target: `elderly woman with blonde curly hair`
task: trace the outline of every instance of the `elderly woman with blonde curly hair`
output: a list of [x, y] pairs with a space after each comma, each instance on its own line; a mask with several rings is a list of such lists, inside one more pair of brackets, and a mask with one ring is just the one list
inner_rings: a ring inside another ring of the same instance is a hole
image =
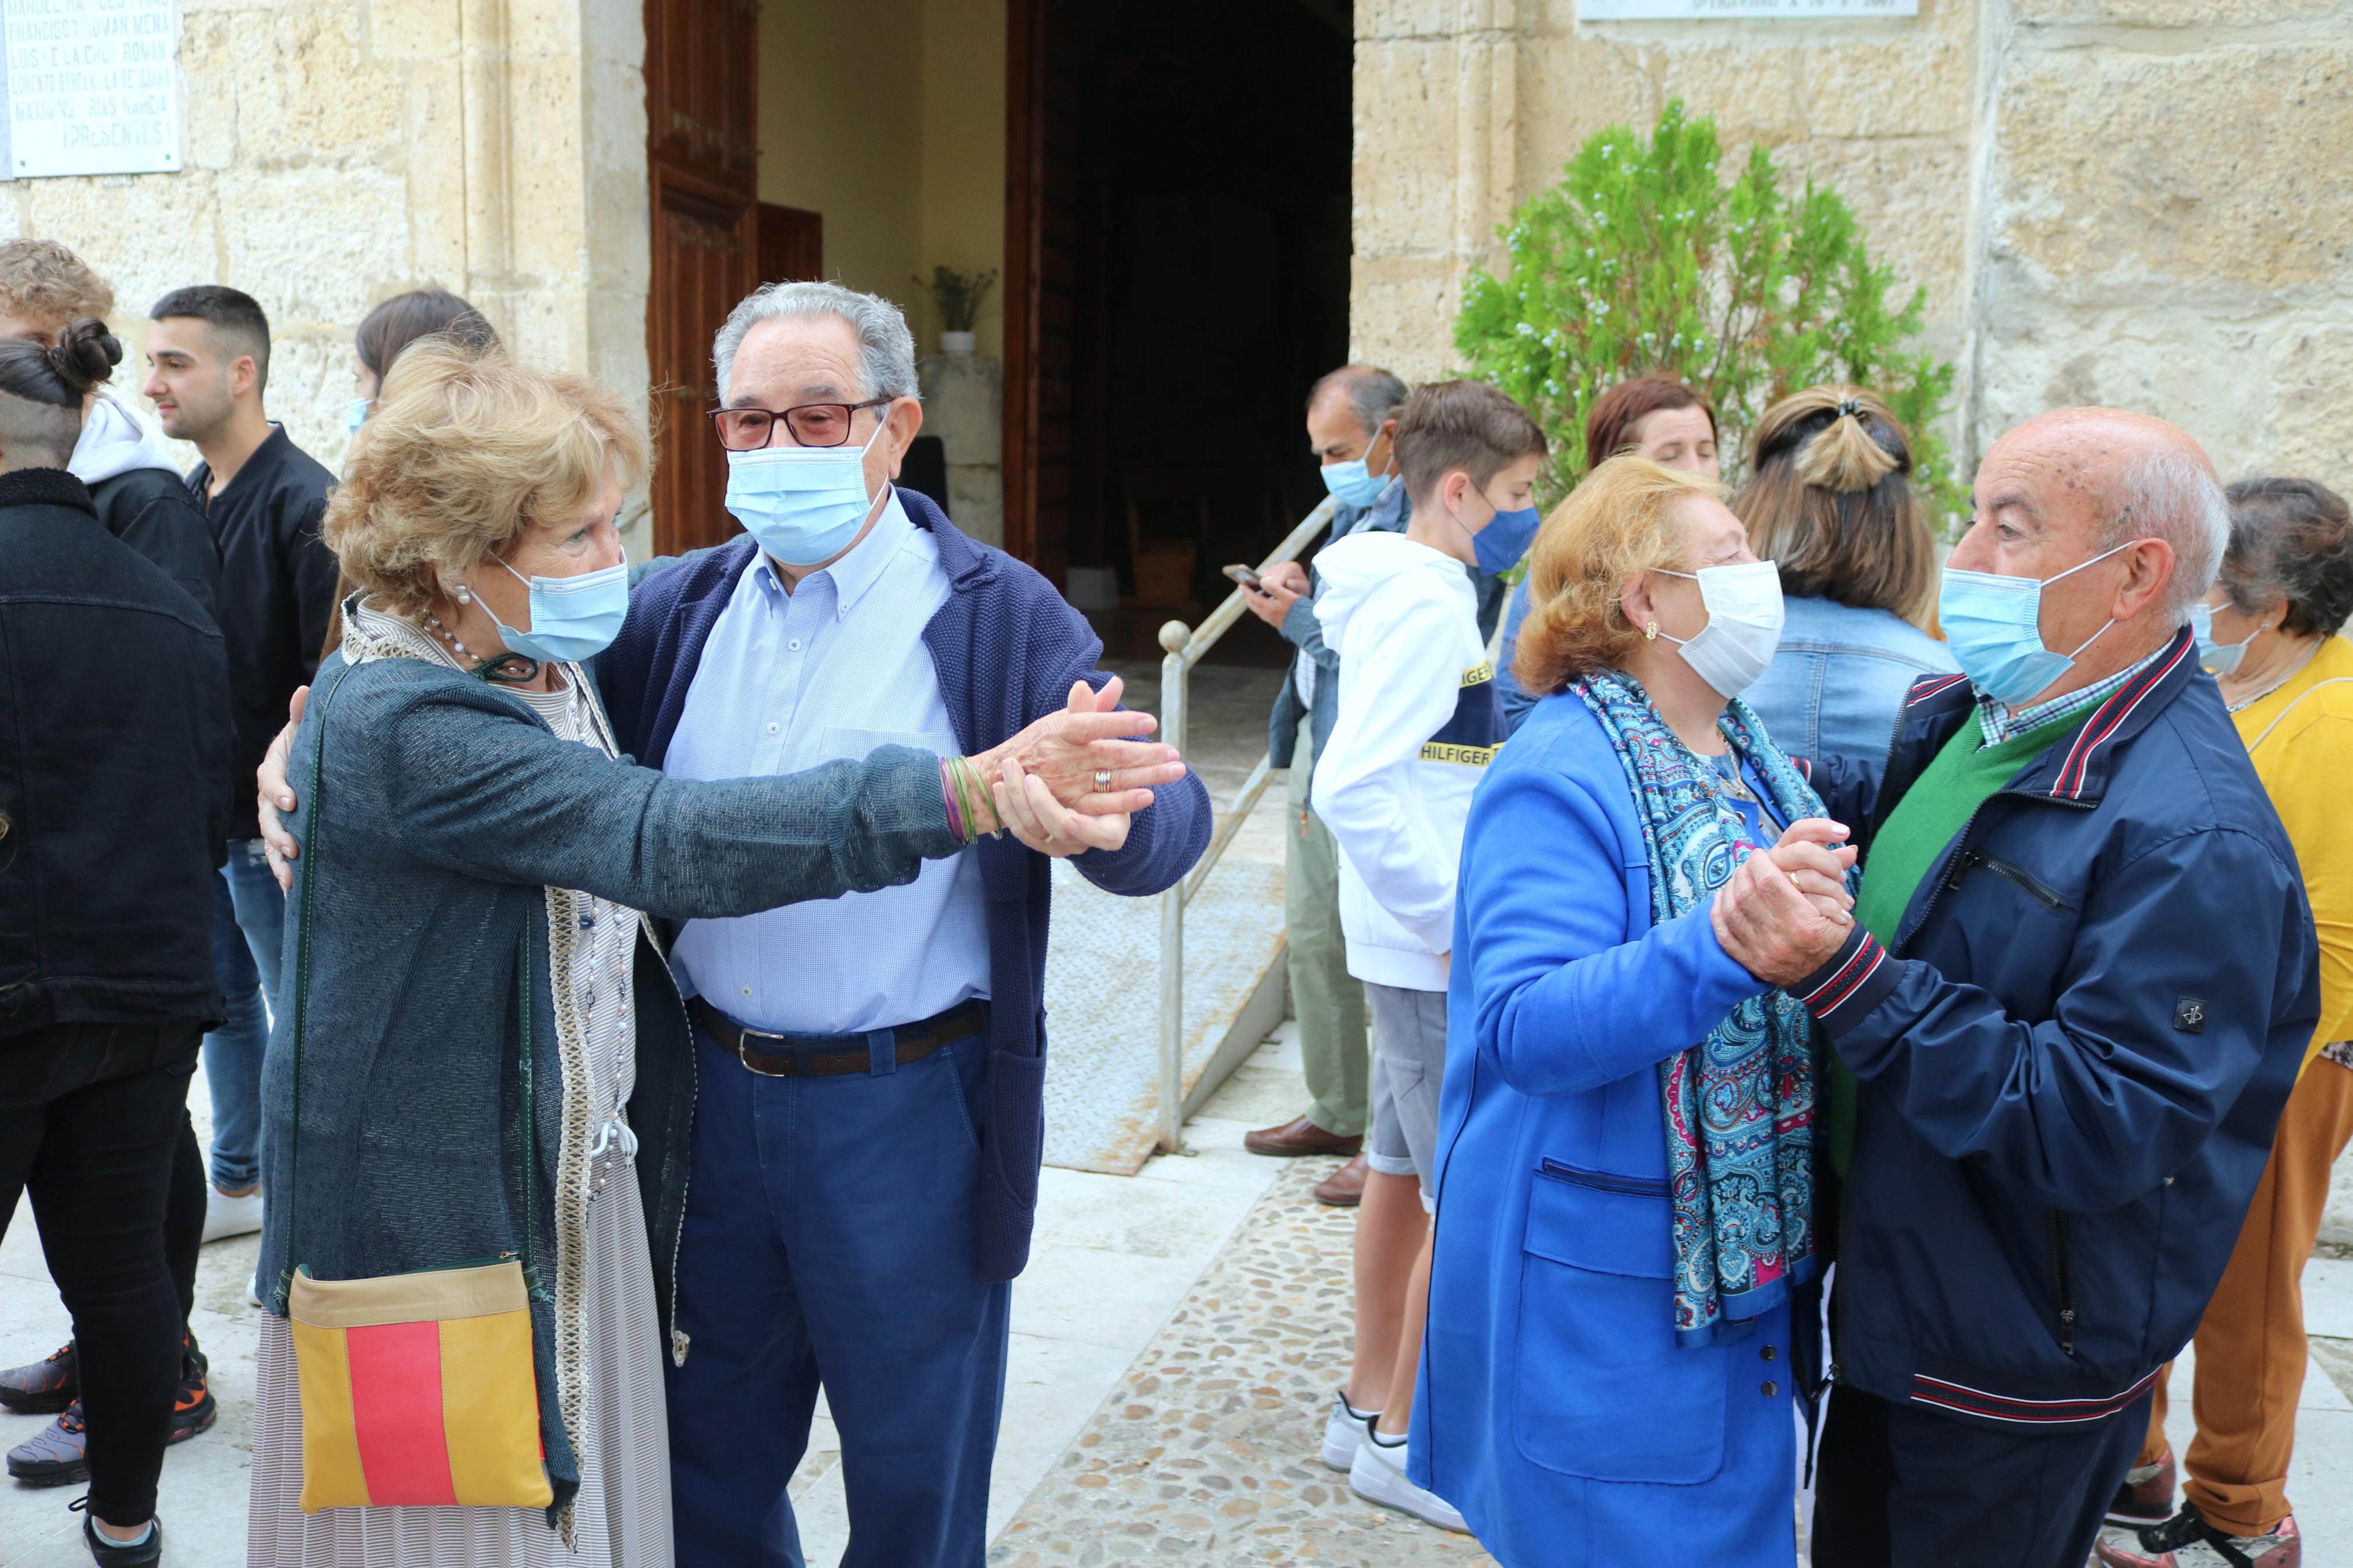
[[617, 754], [590, 662], [621, 626], [629, 588], [615, 515], [648, 462], [644, 438], [618, 400], [590, 383], [427, 342], [403, 353], [355, 445], [323, 530], [351, 583], [343, 649], [324, 663], [290, 750], [301, 851], [288, 922], [286, 985], [266, 1069], [268, 1213], [259, 1274], [270, 1297], [259, 1343], [248, 1560], [265, 1565], [660, 1565], [673, 1560], [660, 1356], [689, 1350], [674, 1325], [674, 1280], [694, 1096], [693, 1040], [646, 917], [717, 918], [901, 883], [997, 826], [989, 781], [1014, 757], [1063, 799], [1132, 809], [1183, 773], [1138, 713], [1073, 711], [1044, 721], [983, 757], [945, 759], [899, 746], [781, 777], [699, 783], [661, 775]]
[[1799, 772], [1767, 739], [1739, 695], [1773, 657], [1780, 623], [1780, 584], [1712, 481], [1629, 454], [1603, 462], [1543, 525], [1529, 556], [1531, 608], [1513, 652], [1522, 684], [1541, 700], [1490, 770], [1471, 808], [1461, 864], [1440, 1121], [1439, 1205], [1423, 1373], [1411, 1438], [1418, 1480], [1452, 1501], [1504, 1564], [1618, 1564], [1670, 1549], [1674, 1561], [1784, 1568], [1795, 1552], [1790, 1293], [1814, 1272], [1810, 1130], [1816, 1066], [1807, 1015], [1726, 952], [1711, 918], [1719, 893], [1743, 879], [1802, 905], [1806, 921], [1850, 921], [1842, 837]]

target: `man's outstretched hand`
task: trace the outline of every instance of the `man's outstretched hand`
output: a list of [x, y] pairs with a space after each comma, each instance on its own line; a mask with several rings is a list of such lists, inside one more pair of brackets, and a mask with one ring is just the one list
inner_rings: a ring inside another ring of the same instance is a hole
[[[1035, 723], [995, 752], [975, 760], [990, 782], [992, 803], [1000, 823], [1026, 846], [1054, 858], [1067, 857], [1095, 848], [1116, 849], [1124, 844], [1134, 811], [1147, 807], [1154, 798], [1149, 784], [1173, 783], [1184, 776], [1185, 766], [1172, 747], [1136, 741], [1087, 738], [1105, 719], [1123, 721], [1122, 734], [1145, 734], [1157, 725], [1149, 714], [1114, 712], [1124, 683], [1114, 676], [1099, 694], [1082, 680], [1073, 684], [1065, 710]], [[1110, 790], [1096, 790], [1094, 774], [1098, 766], [1112, 774]], [[1101, 748], [1121, 747], [1117, 755]]]
[[1711, 921], [1725, 950], [1757, 978], [1776, 985], [1790, 985], [1812, 973], [1838, 952], [1852, 928], [1852, 902], [1842, 877], [1854, 861], [1855, 850], [1843, 843], [1848, 829], [1822, 818], [1810, 818], [1792, 824], [1773, 849], [1749, 856], [1719, 891], [1711, 909]]

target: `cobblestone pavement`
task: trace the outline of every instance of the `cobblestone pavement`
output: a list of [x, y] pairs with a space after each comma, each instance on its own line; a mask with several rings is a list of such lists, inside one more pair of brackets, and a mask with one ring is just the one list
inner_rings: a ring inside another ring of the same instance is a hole
[[1085, 1568], [1180, 1560], [1198, 1564], [1283, 1564], [1309, 1568], [1397, 1568], [1493, 1563], [1474, 1542], [1362, 1501], [1318, 1458], [1323, 1422], [1347, 1359], [1351, 1330], [1353, 1213], [1314, 1204], [1309, 1190], [1339, 1163], [1323, 1159], [1293, 1161], [1023, 1508], [999, 1536], [988, 1560], [993, 1568]]

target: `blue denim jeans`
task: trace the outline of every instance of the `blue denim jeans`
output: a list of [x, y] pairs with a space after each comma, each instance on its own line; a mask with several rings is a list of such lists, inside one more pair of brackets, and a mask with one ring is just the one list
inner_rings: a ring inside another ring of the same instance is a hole
[[260, 1177], [261, 1073], [280, 975], [285, 903], [259, 839], [229, 840], [227, 860], [216, 887], [214, 952], [217, 981], [227, 1001], [225, 1024], [205, 1037], [203, 1058], [213, 1107], [212, 1181], [220, 1189], [237, 1192], [254, 1186]]

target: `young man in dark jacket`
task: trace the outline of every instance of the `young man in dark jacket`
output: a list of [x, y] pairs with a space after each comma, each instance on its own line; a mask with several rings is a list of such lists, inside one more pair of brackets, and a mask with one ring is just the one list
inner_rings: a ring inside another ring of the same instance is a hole
[[205, 1240], [248, 1232], [259, 1226], [259, 1072], [268, 1032], [264, 1000], [274, 998], [282, 939], [283, 901], [260, 846], [252, 802], [254, 771], [285, 717], [289, 697], [316, 671], [332, 605], [338, 566], [318, 534], [332, 477], [268, 419], [263, 406], [270, 351], [268, 322], [258, 302], [236, 289], [206, 285], [176, 289], [155, 302], [147, 353], [153, 369], [144, 387], [168, 436], [194, 442], [204, 458], [186, 481], [188, 491], [207, 517], [221, 556], [219, 618], [229, 658], [237, 748], [231, 770], [233, 800], [217, 954], [229, 1014], [205, 1049], [215, 1124]]
[[1862, 852], [1862, 877], [1851, 927], [1806, 909], [1766, 855], [1742, 866], [1715, 912], [1728, 952], [1804, 1003], [1829, 1037], [1824, 1152], [1840, 1182], [1829, 1398], [1812, 1538], [1816, 1568], [1967, 1561], [2035, 1568], [2081, 1565], [2145, 1431], [2151, 1378], [2189, 1340], [2230, 1255], [2318, 1013], [2315, 940], [2293, 853], [2211, 680], [2198, 669], [2186, 615], [2211, 584], [2228, 530], [2223, 495], [2201, 451], [2169, 425], [2116, 410], [2065, 410], [2032, 420], [1995, 444], [1976, 478], [1976, 520], [1947, 567], [1939, 615], [1964, 672], [1916, 684], [1888, 759], [1825, 759], [1813, 776]]
[[88, 350], [69, 337], [61, 348], [0, 342], [0, 1228], [28, 1189], [50, 1265], [88, 1355], [82, 1376], [90, 1486], [86, 1539], [100, 1563], [136, 1565], [158, 1561], [155, 1493], [181, 1356], [182, 1307], [164, 1252], [164, 1196], [200, 1036], [222, 1016], [212, 956], [212, 890], [227, 830], [230, 744], [227, 663], [219, 630], [188, 594], [99, 522], [87, 488], [66, 470], [93, 376]]

